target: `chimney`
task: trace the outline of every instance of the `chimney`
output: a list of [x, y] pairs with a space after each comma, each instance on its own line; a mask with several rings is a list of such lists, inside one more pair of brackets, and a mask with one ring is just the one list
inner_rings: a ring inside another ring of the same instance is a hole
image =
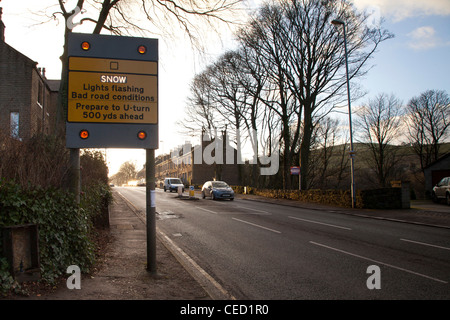
[[0, 8], [0, 40], [4, 42], [5, 41], [5, 37], [4, 33], [5, 29], [5, 26], [2, 20], [2, 12], [3, 8], [1, 6]]

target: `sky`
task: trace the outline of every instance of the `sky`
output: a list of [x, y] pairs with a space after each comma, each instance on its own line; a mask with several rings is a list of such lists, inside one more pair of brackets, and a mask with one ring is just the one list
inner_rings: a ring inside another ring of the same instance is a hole
[[[373, 66], [365, 78], [359, 84], [368, 93], [364, 100], [351, 102], [353, 107], [380, 93], [394, 94], [405, 104], [412, 98], [429, 89], [445, 90], [450, 95], [450, 0], [353, 0], [359, 10], [367, 10], [372, 13], [373, 23], [377, 23], [379, 16], [384, 18], [383, 26], [396, 36], [382, 43], [370, 62]], [[159, 147], [155, 155], [166, 153], [187, 141], [197, 145], [197, 138], [185, 137], [181, 135], [176, 122], [182, 120], [191, 82], [196, 73], [201, 72], [207, 62], [222, 53], [233, 44], [233, 35], [229, 32], [225, 32], [220, 39], [215, 35], [208, 37], [205, 47], [208, 53], [198, 60], [189, 43], [181, 38], [166, 40], [157, 35], [152, 37], [160, 38], [159, 81]], [[51, 12], [48, 8], [57, 4], [58, 0], [0, 0], [0, 5], [3, 9], [2, 19], [6, 26], [5, 41], [14, 48], [38, 63], [38, 67], [46, 68], [47, 79], [60, 79], [61, 65], [59, 58], [62, 54], [63, 34], [64, 27], [61, 22], [53, 21], [42, 23], [45, 19], [38, 13], [44, 9]], [[106, 153], [110, 174], [114, 174], [124, 161], [133, 161], [139, 170], [145, 162], [145, 150], [127, 149], [108, 149]], [[92, 26], [83, 25], [75, 27], [74, 32], [92, 32]], [[258, 0], [247, 1], [250, 8], [255, 8]], [[67, 7], [75, 7], [76, 1], [69, 0]], [[75, 16], [74, 23], [79, 18]]]

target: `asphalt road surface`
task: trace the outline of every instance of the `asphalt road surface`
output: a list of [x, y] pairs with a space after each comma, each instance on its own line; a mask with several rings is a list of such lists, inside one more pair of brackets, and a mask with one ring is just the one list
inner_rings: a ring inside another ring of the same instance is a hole
[[[364, 218], [327, 211], [312, 210], [239, 199], [218, 201], [202, 199], [197, 192], [198, 201], [177, 199], [177, 194], [156, 189], [157, 227], [236, 299], [388, 299], [450, 299], [450, 231], [446, 229]], [[138, 209], [145, 212], [145, 187], [115, 188]]]

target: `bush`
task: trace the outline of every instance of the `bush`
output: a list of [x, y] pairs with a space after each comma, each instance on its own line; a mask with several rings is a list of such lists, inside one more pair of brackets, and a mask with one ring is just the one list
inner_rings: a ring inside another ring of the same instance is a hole
[[[245, 188], [244, 186], [231, 186], [235, 193], [242, 194], [244, 194]], [[255, 193], [257, 189], [253, 187], [246, 186], [246, 194], [255, 194]]]
[[[335, 206], [344, 207], [350, 207], [352, 206], [350, 190], [338, 190], [332, 189], [328, 190], [314, 189], [300, 191], [296, 190], [268, 189], [247, 188], [247, 193], [275, 199], [285, 199], [305, 202], [318, 203]], [[377, 209], [402, 209], [402, 194], [400, 188], [380, 188], [382, 189], [360, 190], [356, 191], [356, 208]], [[236, 193], [243, 193], [243, 187], [232, 186]]]
[[52, 283], [60, 276], [64, 274], [68, 266], [74, 264], [79, 266], [82, 272], [88, 272], [95, 259], [94, 226], [105, 226], [105, 220], [108, 216], [108, 206], [113, 196], [107, 184], [108, 180], [106, 162], [101, 152], [85, 150], [80, 158], [83, 193], [80, 205], [75, 202], [75, 196], [67, 191], [68, 184], [69, 154], [63, 139], [54, 136], [38, 135], [23, 141], [19, 141], [0, 131], [0, 197], [0, 294], [8, 291], [17, 285], [9, 273], [8, 261], [3, 254], [2, 227], [30, 223], [39, 225], [39, 256], [42, 280]]
[[[76, 204], [74, 195], [57, 189], [51, 188], [34, 187], [24, 188], [14, 182], [7, 182], [3, 180], [0, 184], [0, 240], [2, 236], [1, 228], [5, 226], [17, 225], [30, 223], [38, 225], [39, 233], [39, 255], [42, 280], [52, 283], [59, 277], [64, 274], [69, 265], [78, 265], [83, 272], [88, 272], [95, 259], [95, 246], [92, 240], [93, 226], [93, 220], [102, 211], [102, 203], [110, 204], [111, 194], [107, 186], [99, 184], [90, 188], [84, 195], [80, 206]], [[8, 264], [3, 256], [2, 242], [0, 244], [0, 293], [6, 293], [14, 283], [5, 264]]]
[[26, 188], [30, 184], [35, 186], [50, 187], [63, 187], [66, 183], [68, 168], [68, 153], [63, 140], [56, 137], [44, 135], [37, 135], [25, 141], [19, 141], [6, 135], [0, 131], [0, 150], [1, 154], [0, 159], [0, 178], [14, 181]]
[[105, 158], [102, 152], [98, 150], [84, 150], [80, 156], [81, 178], [83, 185], [96, 185], [100, 183], [108, 184], [108, 168], [106, 163]]
[[[323, 190], [319, 189], [303, 190], [302, 191], [296, 190], [268, 189], [260, 189], [249, 187], [247, 187], [247, 194], [253, 194], [270, 198], [294, 200], [298, 201], [318, 203], [340, 206], [341, 207], [351, 207], [351, 195], [349, 190]], [[243, 193], [243, 187], [235, 186], [233, 188], [236, 193]], [[361, 202], [361, 198], [358, 192], [356, 201], [357, 207], [362, 207]]]
[[108, 207], [112, 200], [112, 193], [110, 187], [106, 184], [99, 182], [83, 187], [82, 195], [80, 201], [80, 206], [88, 213], [90, 221], [92, 221], [93, 225], [98, 228], [103, 228], [109, 226], [109, 214]]

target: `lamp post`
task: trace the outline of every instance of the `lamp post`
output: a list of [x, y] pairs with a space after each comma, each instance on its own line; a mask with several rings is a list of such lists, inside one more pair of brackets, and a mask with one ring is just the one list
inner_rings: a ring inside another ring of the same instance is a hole
[[350, 138], [350, 152], [349, 152], [351, 164], [351, 190], [352, 204], [352, 208], [355, 208], [356, 204], [354, 172], [354, 154], [355, 156], [353, 145], [352, 123], [351, 114], [350, 84], [349, 81], [348, 62], [347, 44], [346, 37], [346, 25], [344, 21], [339, 19], [336, 19], [331, 22], [334, 25], [338, 26], [343, 25], [344, 39], [345, 56], [346, 66], [346, 75], [347, 85], [348, 107], [349, 122]]

